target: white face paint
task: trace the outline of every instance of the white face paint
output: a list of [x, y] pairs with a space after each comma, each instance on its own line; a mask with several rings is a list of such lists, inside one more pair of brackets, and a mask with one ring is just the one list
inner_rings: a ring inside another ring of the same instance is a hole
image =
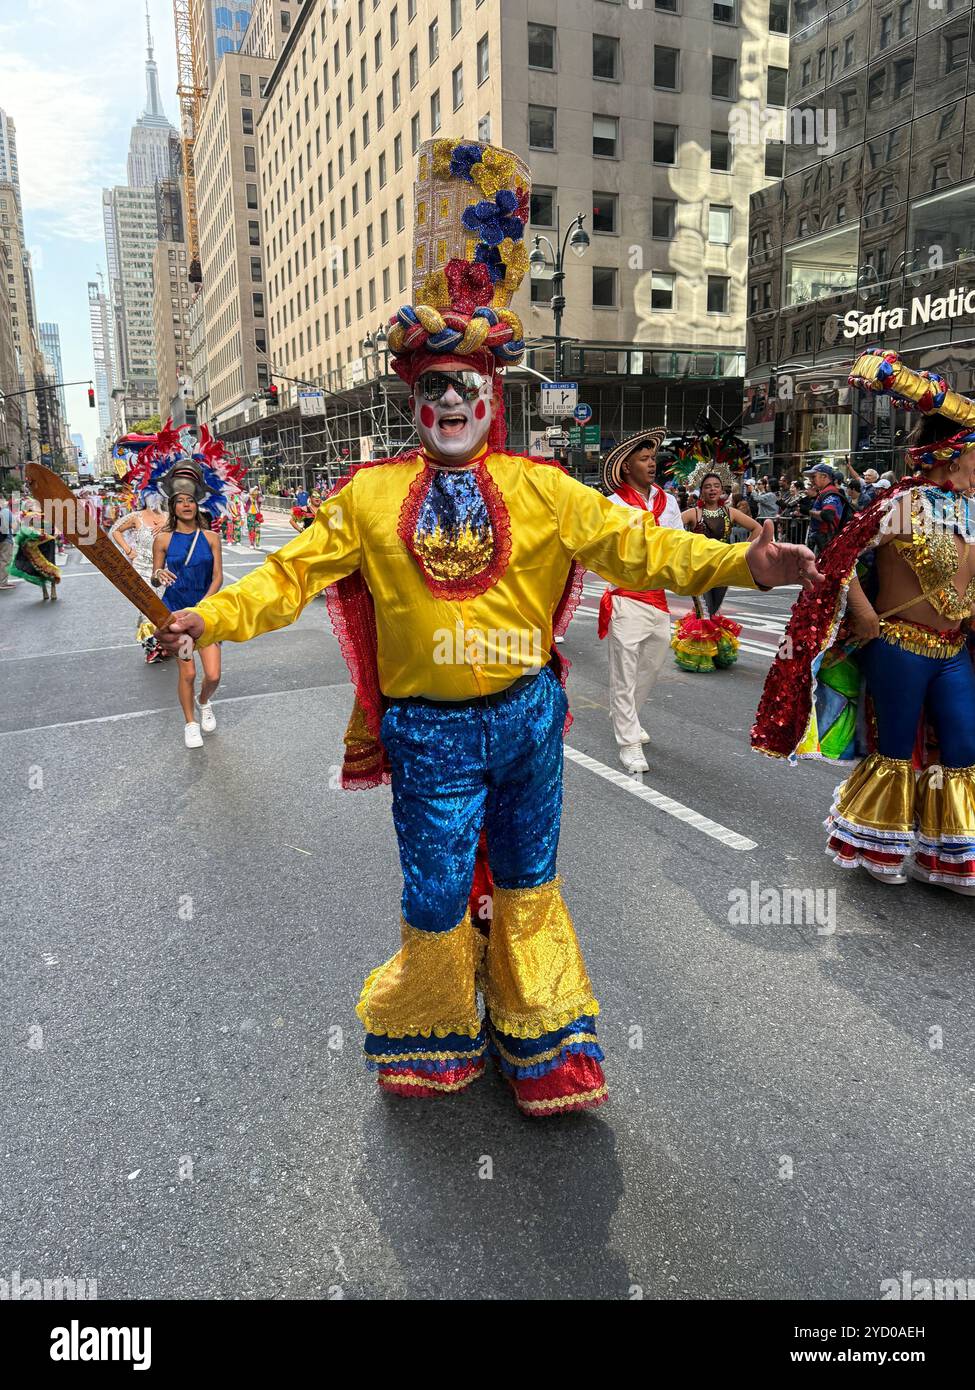
[[415, 396], [410, 399], [417, 431], [424, 449], [432, 457], [454, 467], [463, 466], [475, 456], [485, 442], [492, 422], [494, 406], [492, 378], [485, 376], [476, 399], [466, 402], [450, 383], [438, 400], [431, 402], [424, 398], [418, 382]]

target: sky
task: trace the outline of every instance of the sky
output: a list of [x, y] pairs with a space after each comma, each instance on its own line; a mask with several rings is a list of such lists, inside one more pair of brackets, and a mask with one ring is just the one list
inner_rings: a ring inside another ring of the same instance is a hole
[[[101, 211], [101, 188], [125, 183], [130, 129], [145, 107], [146, 0], [18, 0], [0, 0], [0, 106], [15, 123], [27, 242], [32, 254], [39, 320], [59, 324], [65, 380], [84, 383], [66, 390], [71, 431], [83, 434], [89, 455], [93, 457], [98, 430], [98, 413], [87, 406], [87, 383], [94, 371], [88, 317], [87, 282], [106, 267]], [[178, 128], [174, 26], [171, 0], [148, 0], [164, 111]]]

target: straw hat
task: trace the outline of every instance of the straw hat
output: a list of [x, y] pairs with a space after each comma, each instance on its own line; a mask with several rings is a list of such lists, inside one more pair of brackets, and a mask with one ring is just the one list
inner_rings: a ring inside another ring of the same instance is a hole
[[668, 432], [663, 428], [652, 428], [640, 432], [629, 437], [612, 449], [607, 455], [602, 466], [602, 485], [608, 495], [616, 492], [623, 480], [622, 471], [624, 463], [635, 450], [645, 447], [650, 447], [656, 452]]

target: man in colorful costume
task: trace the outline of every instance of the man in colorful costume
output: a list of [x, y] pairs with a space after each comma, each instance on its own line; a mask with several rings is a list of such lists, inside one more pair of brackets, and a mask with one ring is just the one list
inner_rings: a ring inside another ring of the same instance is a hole
[[[651, 513], [642, 521], [549, 463], [505, 452], [500, 369], [521, 359], [522, 325], [508, 306], [528, 266], [523, 241], [530, 194], [527, 168], [508, 151], [468, 141], [435, 140], [420, 148], [415, 210], [414, 305], [399, 310], [388, 333], [397, 373], [411, 385], [411, 406], [422, 446], [399, 458], [361, 464], [332, 491], [311, 526], [242, 580], [176, 618], [170, 644], [187, 632], [199, 643], [247, 638], [292, 623], [312, 596], [328, 586], [331, 612], [358, 698], [346, 739], [345, 785], [366, 786], [389, 780], [404, 880], [400, 950], [367, 979], [357, 1011], [367, 1031], [364, 1050], [382, 1088], [401, 1095], [430, 1096], [461, 1090], [483, 1070], [488, 1040], [523, 1112], [541, 1116], [598, 1105], [607, 1097], [594, 1021], [598, 1008], [556, 874], [567, 702], [552, 638], [567, 622], [586, 567], [623, 588], [693, 592], [721, 584], [787, 583], [815, 573], [809, 551], [773, 545], [726, 547], [657, 527]], [[490, 897], [492, 912], [486, 940], [469, 910], [472, 887]], [[474, 873], [482, 833], [493, 881]], [[487, 1023], [478, 1009], [478, 988], [486, 999]]]
[[905, 883], [908, 875], [975, 896], [975, 674], [969, 629], [975, 593], [975, 403], [952, 392], [943, 380], [906, 367], [893, 352], [873, 351], [855, 362], [850, 384], [888, 393], [925, 417], [907, 454], [916, 470], [850, 522], [822, 555], [825, 584], [813, 601], [802, 595], [795, 605], [782, 647], [767, 680], [751, 739], [758, 750], [778, 756], [822, 757], [859, 764], [836, 792], [828, 820], [828, 852], [840, 867], [860, 867], [884, 884]]

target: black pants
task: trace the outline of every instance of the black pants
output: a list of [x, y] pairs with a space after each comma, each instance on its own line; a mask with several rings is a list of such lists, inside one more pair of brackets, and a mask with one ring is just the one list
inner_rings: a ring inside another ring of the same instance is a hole
[[702, 597], [707, 608], [709, 617], [713, 617], [719, 610], [727, 592], [727, 586], [707, 590]]

